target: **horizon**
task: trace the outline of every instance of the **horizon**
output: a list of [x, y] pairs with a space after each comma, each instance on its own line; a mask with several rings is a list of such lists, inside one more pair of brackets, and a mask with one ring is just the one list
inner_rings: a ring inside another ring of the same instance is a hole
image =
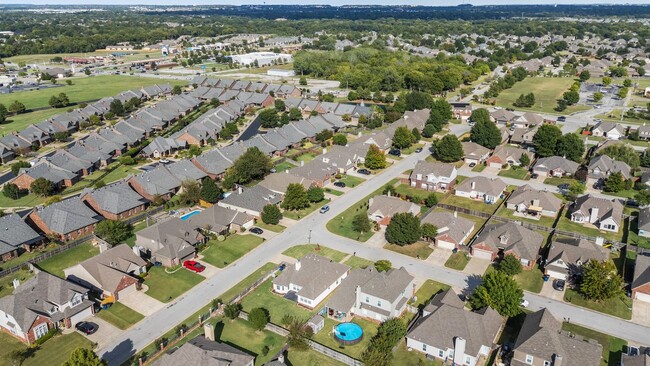
[[273, 5], [323, 5], [336, 6], [357, 5], [380, 6], [447, 6], [451, 7], [463, 4], [469, 4], [476, 6], [521, 5], [540, 5], [545, 6], [562, 5], [610, 5], [619, 6], [642, 5], [650, 5], [650, 0], [560, 0], [549, 2], [541, 2], [534, 0], [516, 0], [506, 3], [495, 0], [479, 0], [471, 1], [447, 0], [435, 1], [432, 5], [431, 1], [423, 0], [402, 1], [386, 0], [380, 0], [370, 5], [366, 1], [354, 0], [334, 0], [327, 2], [320, 0], [301, 0], [297, 2], [285, 0], [270, 0], [266, 1], [252, 0], [235, 0], [228, 3], [216, 3], [211, 0], [193, 0], [181, 5], [177, 0], [141, 0], [136, 3], [128, 0], [110, 0], [106, 1], [96, 0], [87, 1], [83, 0], [36, 0], [28, 2], [21, 0], [5, 0], [3, 5], [51, 6], [105, 5], [113, 6], [117, 5], [128, 6], [217, 6], [231, 5], [235, 6], [250, 5], [268, 6]]

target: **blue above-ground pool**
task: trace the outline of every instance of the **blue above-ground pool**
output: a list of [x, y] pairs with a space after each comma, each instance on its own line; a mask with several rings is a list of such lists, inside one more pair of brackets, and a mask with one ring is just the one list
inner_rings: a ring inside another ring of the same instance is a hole
[[336, 325], [333, 332], [336, 340], [340, 343], [346, 345], [351, 345], [359, 343], [363, 337], [363, 329], [356, 323], [347, 322]]
[[200, 210], [194, 210], [180, 217], [181, 220], [186, 220], [195, 215], [199, 214], [202, 211]]

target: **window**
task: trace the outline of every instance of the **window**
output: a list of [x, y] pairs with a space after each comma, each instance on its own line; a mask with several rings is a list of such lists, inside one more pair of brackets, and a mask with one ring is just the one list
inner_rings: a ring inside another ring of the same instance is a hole
[[72, 300], [71, 303], [72, 308], [80, 303], [81, 303], [81, 296], [77, 296], [75, 295]]
[[377, 302], [377, 306], [380, 307], [381, 307], [381, 302], [379, 299]]
[[440, 358], [443, 358], [444, 356], [444, 352], [443, 350], [439, 350], [438, 354]]
[[615, 225], [609, 224], [605, 224], [604, 227], [605, 230], [609, 230], [613, 231], [616, 230], [616, 229]]
[[427, 345], [426, 344], [422, 344], [422, 350], [425, 351], [427, 350]]
[[466, 356], [465, 361], [465, 363], [469, 365], [471, 362], [471, 358], [470, 356]]
[[367, 303], [371, 302], [369, 300], [369, 298], [370, 297], [366, 296], [365, 302]]
[[532, 366], [533, 362], [533, 358], [534, 359], [532, 355], [526, 355], [526, 356], [525, 360], [526, 364], [531, 364]]
[[551, 366], [551, 362], [549, 361], [544, 361], [544, 366]]
[[34, 331], [35, 339], [38, 339], [42, 337], [48, 332], [48, 328], [47, 323], [43, 323], [34, 328]]

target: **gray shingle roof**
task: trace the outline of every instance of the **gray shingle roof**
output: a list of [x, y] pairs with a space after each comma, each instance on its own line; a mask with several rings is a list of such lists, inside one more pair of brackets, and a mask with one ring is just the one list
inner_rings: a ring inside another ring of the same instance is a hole
[[601, 155], [591, 159], [588, 167], [589, 173], [589, 178], [604, 178], [609, 177], [610, 173], [620, 172], [625, 180], [631, 178], [631, 169], [629, 165], [624, 162], [614, 160], [610, 157], [606, 155]]
[[273, 280], [273, 283], [286, 286], [290, 284], [295, 284], [301, 287], [301, 291], [296, 292], [300, 295], [310, 299], [314, 299], [322, 293], [346, 272], [350, 270], [350, 266], [336, 262], [324, 257], [314, 254], [308, 254], [299, 259], [301, 268], [297, 271], [295, 266], [287, 266], [281, 274]]
[[580, 197], [576, 200], [572, 207], [571, 216], [578, 213], [581, 214], [585, 217], [589, 217], [592, 209], [597, 208], [598, 210], [598, 221], [602, 221], [611, 217], [620, 227], [622, 221], [623, 205], [617, 200], [611, 200], [592, 196], [588, 194]]
[[[501, 195], [507, 186], [501, 179], [497, 178], [489, 178], [482, 176], [468, 178], [456, 186], [456, 191], [469, 192], [474, 191], [483, 193], [494, 196], [498, 196]], [[475, 183], [474, 188], [472, 188], [472, 183]]]
[[638, 220], [638, 229], [649, 231], [650, 231], [650, 205], [649, 207], [645, 207], [640, 209], [639, 211]]
[[47, 226], [51, 231], [61, 234], [67, 234], [90, 225], [95, 224], [104, 219], [85, 205], [78, 196], [77, 196], [43, 207], [36, 207], [35, 212]]
[[558, 156], [553, 156], [549, 157], [543, 158], [538, 159], [534, 166], [534, 170], [549, 172], [552, 170], [557, 170], [559, 169], [567, 173], [571, 174], [575, 174], [579, 167], [579, 164], [565, 158]]
[[527, 184], [517, 188], [508, 198], [507, 204], [517, 205], [522, 204], [527, 207], [533, 205], [541, 207], [545, 210], [558, 212], [562, 204], [562, 200], [550, 192], [535, 189]]
[[609, 253], [601, 246], [593, 242], [584, 239], [566, 238], [561, 238], [552, 242], [547, 259], [547, 263], [552, 263], [558, 260], [561, 260], [568, 265], [571, 264], [576, 264], [579, 262], [583, 264], [590, 260], [603, 261], [609, 259]]
[[172, 353], [166, 353], [152, 365], [158, 366], [200, 365], [203, 366], [246, 366], [256, 358], [234, 347], [224, 343], [211, 341], [200, 335], [186, 343]]
[[233, 192], [227, 197], [223, 199], [220, 203], [226, 204], [234, 207], [252, 210], [260, 213], [265, 205], [272, 204], [278, 204], [281, 200], [280, 195], [258, 184], [258, 185], [249, 188], [245, 187], [240, 194], [239, 191]]
[[[102, 210], [112, 213], [117, 214], [121, 213], [140, 206], [147, 203], [148, 201], [137, 193], [124, 181], [120, 181], [105, 186], [101, 188], [95, 189], [88, 193], [97, 203]], [[84, 194], [83, 193], [79, 196], [83, 198]]]
[[436, 237], [448, 236], [455, 244], [462, 244], [461, 240], [469, 234], [470, 234], [476, 224], [473, 221], [453, 214], [449, 212], [436, 211], [432, 211], [421, 219], [421, 224], [428, 223], [432, 224], [438, 228], [438, 233]]
[[214, 205], [189, 218], [187, 221], [195, 227], [204, 228], [209, 224], [211, 228], [210, 230], [214, 232], [220, 232], [228, 228], [231, 223], [233, 223], [241, 226], [253, 220], [254, 218], [244, 213], [227, 208], [216, 205]]
[[633, 281], [631, 287], [633, 289], [648, 283], [650, 280], [650, 256], [646, 255], [638, 255], [635, 264], [634, 274]]
[[11, 214], [6, 216], [0, 217], [0, 252], [4, 246], [10, 251], [21, 245], [30, 245], [40, 240], [41, 236], [33, 230], [30, 226], [26, 224], [20, 216], [16, 214]]
[[544, 237], [540, 234], [515, 223], [509, 222], [507, 223], [489, 224], [483, 229], [473, 245], [484, 244], [495, 252], [501, 248], [506, 252], [511, 251], [519, 257], [525, 259], [536, 261]]

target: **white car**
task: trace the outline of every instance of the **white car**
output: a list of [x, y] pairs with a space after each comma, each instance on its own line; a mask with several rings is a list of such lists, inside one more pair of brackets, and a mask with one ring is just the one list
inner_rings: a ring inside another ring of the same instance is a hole
[[527, 300], [523, 299], [520, 305], [522, 306], [520, 307], [527, 308], [529, 306], [529, 302]]
[[164, 158], [160, 160], [160, 163], [165, 164], [171, 163], [170, 162], [170, 160]]

